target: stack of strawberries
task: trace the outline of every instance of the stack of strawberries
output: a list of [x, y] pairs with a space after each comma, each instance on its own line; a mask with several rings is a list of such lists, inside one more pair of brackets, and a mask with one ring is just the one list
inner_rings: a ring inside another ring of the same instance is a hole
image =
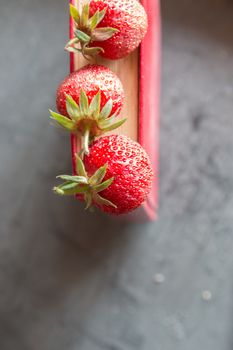
[[[145, 151], [138, 143], [123, 135], [112, 135], [108, 133], [123, 124], [127, 119], [118, 119], [124, 100], [124, 91], [120, 80], [112, 71], [101, 65], [87, 65], [83, 68], [72, 73], [62, 81], [57, 90], [57, 108], [59, 113], [51, 112], [51, 119], [80, 139], [81, 147], [80, 151], [76, 156], [76, 169], [74, 175], [58, 175], [64, 182], [53, 189], [58, 195], [73, 195], [86, 203], [86, 208], [90, 208], [94, 205], [103, 211], [112, 214], [125, 214], [139, 207], [145, 200], [152, 186], [153, 172], [149, 158]], [[147, 15], [142, 5], [136, 0], [92, 0], [82, 6], [82, 11], [70, 4], [70, 12], [75, 24], [74, 38], [70, 40], [66, 46], [66, 50], [70, 52], [80, 52], [87, 60], [90, 56], [97, 55], [113, 60], [125, 57], [138, 47], [147, 32]]]

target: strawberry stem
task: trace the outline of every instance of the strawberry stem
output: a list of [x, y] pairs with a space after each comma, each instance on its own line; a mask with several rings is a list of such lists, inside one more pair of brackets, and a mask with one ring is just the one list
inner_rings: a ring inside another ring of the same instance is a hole
[[83, 142], [82, 147], [84, 151], [84, 154], [88, 155], [89, 153], [89, 140], [90, 132], [89, 128], [86, 128], [84, 133], [82, 142], [82, 144]]

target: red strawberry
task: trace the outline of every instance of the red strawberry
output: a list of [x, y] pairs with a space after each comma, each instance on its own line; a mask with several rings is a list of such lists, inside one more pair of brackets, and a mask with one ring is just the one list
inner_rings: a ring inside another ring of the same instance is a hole
[[118, 77], [106, 67], [95, 65], [88, 65], [83, 68], [71, 74], [66, 78], [62, 82], [58, 88], [57, 93], [57, 109], [61, 114], [50, 111], [52, 119], [56, 121], [60, 125], [72, 133], [76, 133], [83, 138], [83, 150], [88, 155], [88, 147], [89, 139], [93, 139], [95, 136], [99, 136], [107, 132], [117, 128], [127, 120], [125, 119], [114, 122], [122, 107], [124, 98], [124, 93], [122, 85]]
[[90, 147], [90, 153], [84, 157], [83, 163], [77, 156], [77, 175], [73, 176], [63, 175], [59, 177], [67, 181], [54, 189], [60, 195], [71, 194], [75, 194], [82, 198], [86, 201], [88, 207], [94, 204], [103, 211], [113, 214], [125, 214], [139, 207], [145, 200], [151, 188], [152, 184], [153, 173], [149, 159], [144, 149], [138, 143], [123, 135], [113, 135], [102, 137], [96, 140]]
[[87, 95], [89, 104], [93, 98], [99, 90], [101, 93], [101, 103], [100, 107], [102, 109], [108, 100], [111, 99], [113, 103], [112, 110], [110, 115], [114, 114], [115, 112], [119, 113], [123, 105], [124, 99], [124, 92], [122, 84], [118, 77], [108, 68], [100, 65], [86, 65], [86, 66], [74, 72], [69, 75], [62, 81], [57, 90], [56, 98], [57, 108], [60, 113], [66, 116], [68, 116], [66, 108], [66, 94], [71, 96], [77, 104], [79, 101], [80, 90], [83, 89]]
[[70, 40], [66, 47], [67, 51], [81, 51], [85, 57], [85, 55], [92, 55], [99, 54], [105, 58], [114, 59], [118, 59], [126, 56], [139, 46], [146, 33], [148, 24], [147, 21], [147, 15], [142, 5], [136, 0], [91, 0], [89, 4], [84, 4], [81, 15], [76, 8], [71, 5], [70, 12], [76, 23], [75, 38]]

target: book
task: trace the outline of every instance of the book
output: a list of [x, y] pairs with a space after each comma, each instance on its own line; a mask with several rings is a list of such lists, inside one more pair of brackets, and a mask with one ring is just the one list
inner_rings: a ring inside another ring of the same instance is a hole
[[[143, 41], [138, 49], [125, 58], [117, 60], [108, 60], [98, 56], [87, 61], [80, 53], [70, 53], [70, 72], [73, 72], [90, 63], [104, 65], [113, 71], [121, 79], [125, 93], [125, 100], [123, 108], [120, 115], [123, 118], [127, 117], [127, 121], [119, 128], [111, 132], [113, 134], [123, 134], [140, 143], [147, 152], [151, 160], [154, 173], [153, 187], [146, 201], [141, 207], [131, 214], [126, 215], [128, 219], [138, 218], [148, 220], [153, 220], [157, 218], [158, 198], [158, 183], [159, 161], [159, 105], [160, 83], [160, 16], [159, 1], [155, 0], [142, 0], [141, 2], [147, 12], [148, 18], [148, 31]], [[76, 136], [72, 134], [71, 142], [73, 170], [75, 167], [75, 154], [79, 152], [80, 148], [79, 142]], [[87, 1], [83, 0], [70, 0], [71, 4], [81, 9], [82, 5]], [[70, 16], [70, 39], [74, 37], [74, 21]]]

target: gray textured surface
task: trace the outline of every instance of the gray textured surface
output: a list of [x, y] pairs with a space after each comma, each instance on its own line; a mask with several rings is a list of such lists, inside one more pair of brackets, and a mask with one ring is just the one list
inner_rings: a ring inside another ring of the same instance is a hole
[[[68, 136], [48, 126], [47, 109], [54, 105], [54, 91], [57, 84], [67, 72], [68, 60], [62, 48], [66, 40], [67, 20], [65, 1], [1, 0], [0, 9], [0, 85], [1, 118], [0, 123], [0, 204], [1, 208], [0, 255], [0, 350], [197, 350], [232, 350], [233, 288], [233, 236], [233, 164], [232, 160], [233, 144], [233, 7], [230, 1], [212, 1], [164, 0], [162, 4], [163, 12], [163, 57], [161, 143], [160, 219], [156, 223], [144, 225], [123, 224], [97, 214], [90, 216], [84, 212], [79, 204], [71, 199], [59, 200], [51, 192], [55, 174], [70, 170]], [[157, 284], [152, 280], [155, 273], [164, 273], [165, 283]], [[206, 289], [211, 291], [212, 299], [208, 302], [202, 301], [201, 292]]]

